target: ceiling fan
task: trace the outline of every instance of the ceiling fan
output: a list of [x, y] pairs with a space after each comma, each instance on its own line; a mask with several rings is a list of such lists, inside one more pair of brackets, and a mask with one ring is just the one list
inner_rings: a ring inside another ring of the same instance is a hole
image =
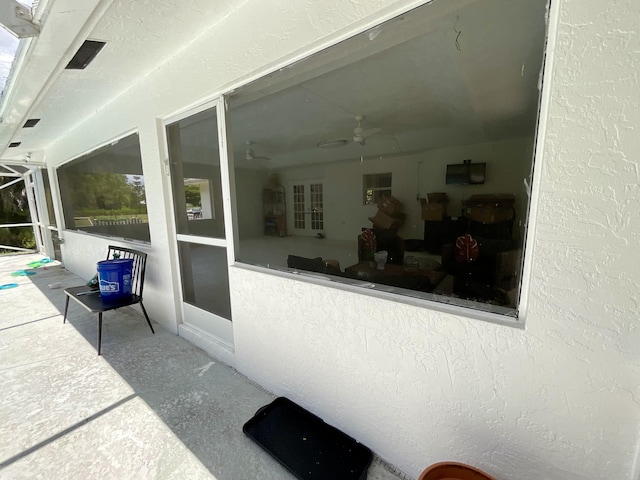
[[264, 156], [258, 156], [256, 155], [254, 149], [253, 151], [252, 145], [255, 143], [251, 141], [246, 141], [247, 148], [245, 152], [245, 159], [250, 161], [255, 160], [270, 160], [270, 157]]
[[364, 146], [367, 138], [381, 131], [381, 128], [374, 128], [366, 130], [362, 128], [361, 123], [365, 118], [362, 114], [355, 117], [357, 124], [353, 131], [352, 137], [335, 139], [322, 141], [317, 144], [317, 147], [322, 148], [334, 148], [344, 146], [350, 142], [354, 142]]

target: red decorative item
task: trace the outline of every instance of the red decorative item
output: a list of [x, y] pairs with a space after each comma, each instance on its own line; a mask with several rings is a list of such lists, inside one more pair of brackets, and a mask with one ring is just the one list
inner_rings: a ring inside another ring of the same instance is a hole
[[455, 249], [455, 258], [458, 263], [471, 263], [476, 261], [479, 256], [479, 246], [476, 240], [472, 238], [470, 234], [463, 235], [456, 240]]
[[377, 243], [376, 236], [372, 229], [367, 229], [362, 232], [361, 236], [365, 247], [370, 250], [375, 251], [377, 247]]
[[366, 229], [360, 234], [361, 242], [361, 252], [359, 252], [359, 256], [364, 260], [373, 260], [375, 252], [377, 248], [377, 240], [375, 235], [372, 229]]

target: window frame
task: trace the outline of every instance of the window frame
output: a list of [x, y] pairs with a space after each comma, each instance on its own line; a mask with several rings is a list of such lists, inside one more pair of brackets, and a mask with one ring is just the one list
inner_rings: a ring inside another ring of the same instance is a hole
[[[140, 148], [140, 161], [142, 172], [144, 178], [144, 166], [142, 160], [142, 150], [140, 140], [140, 132], [138, 128], [134, 128], [125, 131], [120, 134], [86, 149], [80, 153], [65, 160], [54, 166], [49, 166], [53, 178], [55, 182], [50, 186], [55, 190], [58, 197], [57, 201], [60, 208], [60, 216], [57, 228], [57, 232], [66, 232], [92, 236], [97, 238], [118, 240], [133, 243], [148, 245], [152, 244], [150, 227], [149, 230], [149, 240], [144, 240], [137, 238], [126, 237], [101, 233], [97, 233], [70, 227], [67, 224], [67, 220], [64, 211], [63, 197], [60, 182], [59, 171], [63, 168], [68, 168], [69, 165], [94, 152], [104, 149], [109, 146], [113, 145], [126, 138], [135, 135], [138, 137], [138, 144]], [[145, 191], [145, 205], [148, 217], [148, 212], [146, 200], [146, 189]]]
[[[545, 36], [539, 80], [537, 118], [534, 135], [531, 169], [530, 175], [524, 179], [529, 199], [523, 236], [522, 266], [519, 281], [520, 286], [517, 307], [511, 316], [482, 310], [476, 305], [470, 307], [423, 299], [372, 289], [369, 285], [350, 284], [342, 279], [338, 282], [325, 275], [318, 275], [308, 272], [298, 272], [288, 268], [261, 266], [236, 260], [235, 255], [239, 247], [239, 242], [233, 156], [228, 147], [230, 141], [227, 126], [229, 119], [228, 97], [236, 90], [254, 81], [289, 67], [339, 43], [361, 34], [397, 17], [408, 13], [415, 8], [428, 4], [433, 0], [424, 0], [410, 7], [399, 7], [354, 25], [352, 29], [341, 32], [310, 45], [304, 50], [282, 57], [279, 61], [258, 69], [223, 88], [210, 96], [208, 100], [196, 108], [202, 110], [207, 103], [219, 100], [225, 108], [221, 109], [220, 126], [225, 135], [225, 140], [221, 147], [221, 162], [227, 167], [229, 184], [222, 183], [230, 195], [224, 198], [224, 206], [229, 215], [228, 229], [234, 232], [229, 238], [229, 267], [264, 274], [272, 275], [294, 281], [301, 281], [326, 287], [414, 306], [465, 318], [470, 318], [519, 329], [524, 329], [528, 310], [531, 285], [531, 273], [540, 194], [541, 175], [548, 114], [551, 102], [551, 81], [555, 56], [555, 47], [560, 15], [559, 4], [556, 0], [548, 0], [547, 7]], [[184, 109], [181, 114], [194, 108], [190, 107]]]
[[[392, 172], [386, 172], [384, 173], [378, 173], [368, 174], [364, 173], [362, 177], [363, 189], [363, 205], [374, 205], [378, 203], [381, 198], [385, 196], [390, 197], [392, 196], [393, 175]], [[387, 177], [389, 178], [389, 187], [374, 187], [372, 185]], [[371, 196], [372, 196], [371, 200], [368, 200], [368, 192], [370, 189], [372, 193]]]

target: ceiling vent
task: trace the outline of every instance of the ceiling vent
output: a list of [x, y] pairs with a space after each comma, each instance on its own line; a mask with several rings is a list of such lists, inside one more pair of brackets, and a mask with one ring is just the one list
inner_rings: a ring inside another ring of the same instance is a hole
[[40, 120], [41, 119], [28, 119], [23, 126], [23, 128], [31, 128], [35, 126]]
[[14, 148], [20, 146], [22, 142], [13, 142], [11, 143], [10, 143], [8, 147], [10, 148]]
[[86, 40], [79, 49], [66, 67], [66, 69], [85, 69], [96, 56], [104, 46], [106, 42], [90, 40]]

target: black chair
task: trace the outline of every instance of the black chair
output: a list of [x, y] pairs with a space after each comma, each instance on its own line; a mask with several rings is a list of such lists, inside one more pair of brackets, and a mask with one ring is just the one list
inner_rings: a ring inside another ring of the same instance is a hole
[[104, 302], [100, 294], [100, 290], [86, 285], [68, 288], [64, 291], [67, 296], [66, 301], [63, 323], [67, 322], [66, 321], [69, 303], [69, 299], [75, 300], [92, 313], [98, 313], [98, 328], [97, 347], [98, 355], [101, 354], [102, 320], [103, 312], [116, 309], [130, 305], [139, 304], [150, 328], [154, 335], [155, 333], [142, 301], [145, 271], [147, 254], [142, 252], [122, 247], [110, 246], [108, 248], [107, 260], [116, 259], [133, 259], [132, 282], [132, 295], [115, 301]]

